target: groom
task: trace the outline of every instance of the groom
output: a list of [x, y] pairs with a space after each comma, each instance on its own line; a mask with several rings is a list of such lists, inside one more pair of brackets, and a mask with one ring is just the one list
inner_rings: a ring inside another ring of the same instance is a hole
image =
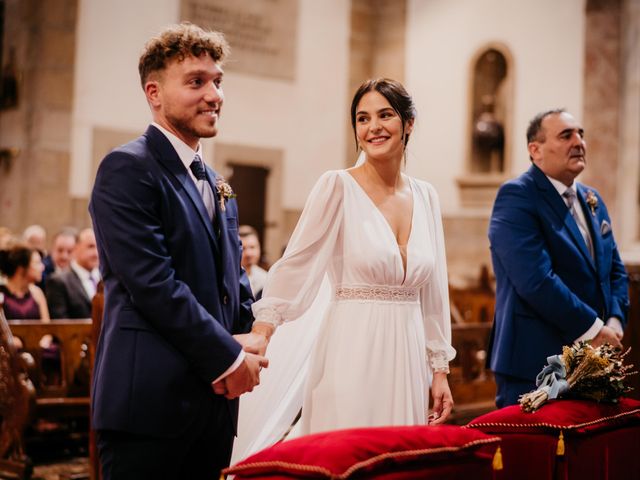
[[215, 137], [223, 99], [221, 65], [229, 48], [223, 36], [186, 23], [172, 26], [148, 42], [138, 64], [141, 82], [154, 120], [142, 137], [109, 153], [100, 164], [89, 207], [96, 233], [105, 288], [104, 318], [95, 361], [92, 413], [93, 426], [98, 432], [98, 444], [104, 479], [217, 478], [220, 469], [228, 465], [237, 421], [238, 397], [259, 384], [259, 370], [269, 363], [261, 354], [266, 347], [266, 333], [254, 328], [252, 334], [251, 293], [248, 280], [240, 266], [241, 250], [237, 230], [237, 206], [228, 184], [204, 163], [200, 138]]

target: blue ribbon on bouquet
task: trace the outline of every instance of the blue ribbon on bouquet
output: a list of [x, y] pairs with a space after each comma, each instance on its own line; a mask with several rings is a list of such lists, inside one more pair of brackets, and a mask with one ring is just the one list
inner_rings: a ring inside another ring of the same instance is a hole
[[549, 399], [555, 399], [569, 390], [569, 385], [566, 379], [566, 369], [560, 355], [556, 355], [547, 357], [547, 364], [540, 373], [536, 376], [536, 385], [538, 390], [546, 392]]

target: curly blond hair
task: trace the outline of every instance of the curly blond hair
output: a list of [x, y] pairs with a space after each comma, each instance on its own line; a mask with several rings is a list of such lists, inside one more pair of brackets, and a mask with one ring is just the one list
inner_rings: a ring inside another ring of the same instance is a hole
[[229, 54], [230, 48], [223, 34], [216, 31], [207, 31], [196, 25], [186, 22], [173, 25], [166, 28], [158, 35], [148, 41], [140, 58], [138, 67], [142, 88], [152, 73], [164, 70], [168, 62], [173, 60], [182, 61], [188, 56], [199, 57], [204, 54], [208, 54], [215, 62], [221, 64]]

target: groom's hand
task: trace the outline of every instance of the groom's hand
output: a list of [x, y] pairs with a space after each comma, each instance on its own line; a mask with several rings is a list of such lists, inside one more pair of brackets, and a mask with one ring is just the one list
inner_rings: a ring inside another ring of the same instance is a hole
[[228, 399], [238, 398], [241, 394], [252, 391], [255, 386], [259, 384], [259, 372], [264, 367], [268, 367], [268, 358], [250, 353], [246, 353], [245, 359], [238, 368], [223, 379], [213, 385], [214, 392], [223, 395]]
[[244, 351], [247, 352], [263, 356], [265, 355], [269, 340], [274, 331], [273, 325], [261, 322], [255, 322], [250, 333], [234, 335], [234, 337], [242, 346]]

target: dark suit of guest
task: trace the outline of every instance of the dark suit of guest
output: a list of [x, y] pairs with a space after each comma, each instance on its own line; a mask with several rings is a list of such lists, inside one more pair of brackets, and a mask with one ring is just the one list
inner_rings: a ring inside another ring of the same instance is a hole
[[92, 308], [91, 301], [77, 273], [72, 268], [70, 270], [53, 274], [48, 277], [46, 284], [46, 295], [51, 319], [84, 319], [91, 318], [91, 312]]
[[[628, 305], [627, 276], [615, 242], [607, 209], [602, 199], [594, 189], [576, 182], [578, 203], [588, 224], [594, 252], [592, 257], [574, 219], [559, 192], [536, 165], [532, 165], [526, 173], [502, 186], [497, 194], [490, 222], [489, 231], [492, 258], [496, 279], [496, 308], [489, 355], [489, 365], [497, 375], [520, 382], [520, 394], [535, 388], [535, 378], [545, 364], [548, 356], [561, 354], [563, 345], [568, 345], [588, 331], [597, 317], [605, 321], [616, 316], [625, 327]], [[586, 201], [588, 193], [598, 201], [593, 211]], [[497, 405], [504, 406], [517, 401], [517, 391], [508, 402]]]
[[[181, 438], [174, 448], [194, 448], [189, 443], [207, 427], [216, 447], [198, 454], [211, 457], [220, 456], [219, 464], [227, 463], [236, 427], [238, 400], [229, 400], [212, 392], [212, 382], [224, 373], [238, 358], [242, 347], [231, 335], [250, 331], [253, 318], [250, 309], [252, 298], [248, 280], [240, 266], [241, 249], [237, 229], [237, 205], [234, 199], [226, 200], [226, 210], [222, 211], [217, 194], [215, 217], [212, 222], [194, 182], [167, 137], [151, 125], [144, 135], [110, 153], [100, 165], [90, 203], [90, 210], [97, 239], [105, 296], [104, 319], [96, 356], [92, 402], [92, 426], [106, 435], [116, 435], [120, 432], [137, 435], [137, 445], [157, 439]], [[215, 193], [216, 173], [207, 167], [207, 179]], [[139, 459], [130, 458], [131, 469]], [[170, 458], [176, 451], [166, 452]]]

